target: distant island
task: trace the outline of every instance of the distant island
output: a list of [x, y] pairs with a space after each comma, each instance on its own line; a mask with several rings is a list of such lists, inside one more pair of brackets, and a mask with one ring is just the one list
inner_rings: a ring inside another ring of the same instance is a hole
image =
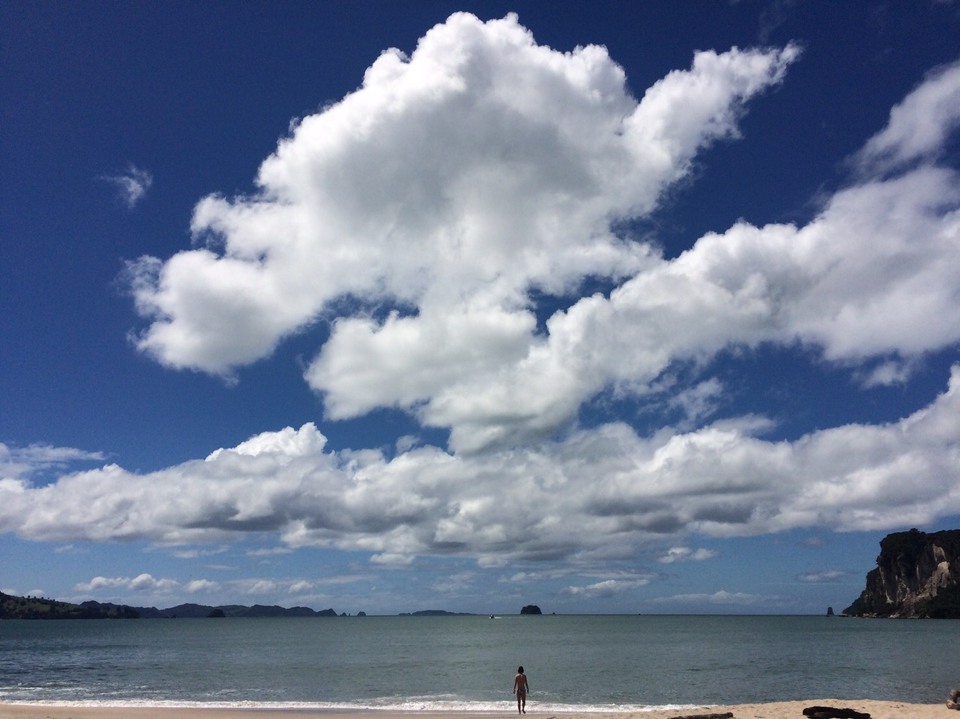
[[231, 605], [211, 606], [187, 603], [166, 609], [159, 610], [154, 608], [138, 608], [141, 618], [197, 618], [216, 617], [243, 618], [266, 617], [330, 617], [347, 616], [341, 615], [331, 608], [319, 611], [299, 606], [288, 608], [273, 605], [269, 606], [261, 605], [246, 606], [242, 605]]
[[880, 542], [881, 551], [877, 559], [877, 567], [867, 574], [865, 591], [842, 613], [847, 616], [864, 617], [915, 618], [960, 618], [960, 530], [947, 530], [928, 534], [915, 529], [909, 531], [890, 534]]
[[[287, 617], [349, 617], [346, 613], [338, 613], [332, 608], [319, 611], [300, 606], [287, 608], [274, 605], [220, 605], [216, 606], [187, 603], [163, 609], [87, 601], [77, 604], [45, 598], [11, 596], [0, 591], [0, 620], [77, 619], [115, 619], [238, 618]], [[399, 616], [433, 617], [444, 616], [479, 616], [473, 613], [448, 611], [437, 608], [399, 614]], [[528, 604], [521, 609], [521, 614], [542, 614], [540, 607]], [[365, 617], [367, 613], [360, 611], [354, 616]]]

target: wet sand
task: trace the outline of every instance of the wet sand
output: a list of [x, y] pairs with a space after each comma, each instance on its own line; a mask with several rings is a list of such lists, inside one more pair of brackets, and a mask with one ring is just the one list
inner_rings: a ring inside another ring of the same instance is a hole
[[[345, 713], [304, 710], [282, 710], [129, 707], [79, 707], [33, 704], [0, 704], [0, 719], [301, 719], [308, 716], [323, 719], [410, 719], [414, 716], [447, 717], [454, 719], [507, 719], [518, 715], [513, 707], [505, 706], [504, 711], [478, 712], [361, 712]], [[734, 719], [803, 719], [803, 709], [810, 706], [827, 706], [850, 709], [869, 714], [874, 719], [960, 719], [960, 712], [946, 708], [946, 696], [943, 702], [936, 704], [915, 704], [891, 701], [818, 699], [799, 701], [694, 708], [623, 713], [560, 713], [538, 712], [532, 706], [527, 715], [532, 719], [666, 719], [732, 713]]]

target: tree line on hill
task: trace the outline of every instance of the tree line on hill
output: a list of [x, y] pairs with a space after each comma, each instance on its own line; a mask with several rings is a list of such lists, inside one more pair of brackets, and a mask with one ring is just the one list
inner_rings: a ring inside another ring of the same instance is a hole
[[44, 598], [11, 596], [0, 592], [0, 619], [116, 619], [161, 618], [250, 617], [332, 617], [343, 616], [331, 609], [316, 611], [307, 607], [297, 607], [287, 608], [276, 606], [255, 605], [251, 606], [234, 605], [211, 606], [196, 604], [183, 604], [165, 609], [150, 607], [137, 607], [92, 601], [77, 604]]

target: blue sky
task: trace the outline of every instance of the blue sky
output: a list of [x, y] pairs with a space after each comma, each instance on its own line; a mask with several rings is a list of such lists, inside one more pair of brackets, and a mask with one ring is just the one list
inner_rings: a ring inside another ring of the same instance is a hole
[[300, 605], [387, 614], [428, 608], [511, 613], [532, 602], [555, 612], [820, 613], [855, 600], [887, 532], [960, 527], [960, 4], [953, 2], [670, 2], [6, 3], [0, 10], [0, 238], [0, 590], [164, 607], [184, 602]]

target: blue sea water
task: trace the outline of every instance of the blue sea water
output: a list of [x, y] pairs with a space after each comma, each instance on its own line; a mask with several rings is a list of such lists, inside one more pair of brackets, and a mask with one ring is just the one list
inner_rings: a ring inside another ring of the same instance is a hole
[[0, 701], [121, 705], [196, 705], [327, 710], [505, 710], [512, 707], [512, 680], [518, 664], [523, 664], [530, 680], [530, 711], [638, 711], [643, 709], [827, 698], [867, 698], [938, 704], [960, 681], [960, 620], [869, 620], [849, 618], [744, 616], [573, 616], [451, 617], [401, 617], [0, 621]]

